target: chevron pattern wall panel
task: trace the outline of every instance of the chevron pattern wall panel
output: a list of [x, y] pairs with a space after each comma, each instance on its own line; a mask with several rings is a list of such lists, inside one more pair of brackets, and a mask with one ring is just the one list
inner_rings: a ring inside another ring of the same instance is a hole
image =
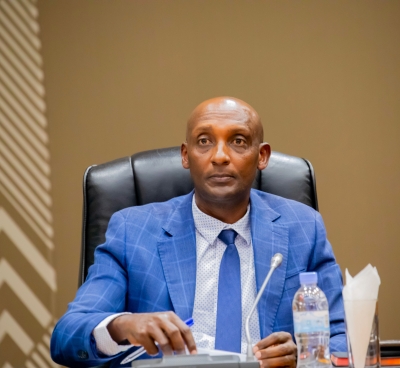
[[45, 97], [43, 82], [42, 60], [40, 52], [41, 44], [39, 36], [38, 11], [36, 1], [30, 0], [0, 0], [0, 368], [18, 367], [37, 368], [57, 366], [51, 361], [49, 354], [50, 335], [54, 324], [53, 314], [55, 293], [57, 288], [55, 270], [52, 263], [53, 239], [51, 187]]

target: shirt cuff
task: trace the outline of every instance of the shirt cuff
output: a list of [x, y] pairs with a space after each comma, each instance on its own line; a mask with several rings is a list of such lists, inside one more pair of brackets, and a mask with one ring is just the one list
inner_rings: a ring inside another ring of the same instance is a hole
[[133, 346], [131, 345], [120, 345], [112, 339], [107, 328], [108, 324], [113, 320], [118, 317], [125, 314], [132, 314], [128, 312], [119, 313], [115, 314], [109, 316], [103, 320], [96, 326], [92, 332], [96, 342], [97, 351], [107, 356], [111, 356], [127, 350]]

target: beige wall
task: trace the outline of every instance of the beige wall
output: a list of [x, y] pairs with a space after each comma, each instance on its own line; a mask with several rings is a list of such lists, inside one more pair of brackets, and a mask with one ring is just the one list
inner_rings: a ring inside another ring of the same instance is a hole
[[400, 154], [400, 1], [378, 1], [310, 0], [306, 1], [172, 0], [168, 1], [42, 0], [38, 3], [47, 98], [52, 176], [52, 186], [58, 286], [56, 313], [59, 317], [76, 292], [81, 230], [81, 179], [86, 166], [148, 149], [178, 145], [183, 141], [185, 121], [192, 108], [204, 99], [219, 95], [236, 96], [252, 104], [262, 117], [267, 139], [275, 150], [307, 158], [313, 163], [317, 174], [320, 206], [337, 258], [343, 270], [347, 267], [353, 275], [369, 262], [378, 267], [382, 280], [380, 295], [381, 337], [400, 338], [399, 290], [400, 228], [399, 160]]
[[31, 1], [0, 0], [0, 367], [7, 368], [26, 366], [46, 368], [52, 365], [48, 351], [54, 320], [57, 285], [53, 260], [54, 250], [53, 225], [49, 152], [48, 144], [49, 140], [43, 76], [40, 35], [37, 4]]

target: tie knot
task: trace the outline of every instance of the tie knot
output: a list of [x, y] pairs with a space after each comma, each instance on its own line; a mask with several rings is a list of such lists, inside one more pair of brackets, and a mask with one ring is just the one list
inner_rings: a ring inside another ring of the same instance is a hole
[[224, 242], [227, 246], [232, 245], [234, 245], [235, 239], [237, 235], [237, 233], [235, 230], [231, 229], [226, 229], [228, 230], [222, 230], [221, 232], [218, 236], [219, 239]]

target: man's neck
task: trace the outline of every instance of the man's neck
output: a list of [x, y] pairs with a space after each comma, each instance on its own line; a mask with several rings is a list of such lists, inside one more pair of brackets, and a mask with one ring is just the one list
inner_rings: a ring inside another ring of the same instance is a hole
[[205, 201], [199, 196], [195, 194], [195, 201], [198, 208], [204, 213], [219, 220], [228, 224], [232, 224], [236, 222], [242, 218], [246, 214], [249, 201], [249, 197], [244, 199], [240, 202], [236, 201], [224, 202], [211, 202]]

